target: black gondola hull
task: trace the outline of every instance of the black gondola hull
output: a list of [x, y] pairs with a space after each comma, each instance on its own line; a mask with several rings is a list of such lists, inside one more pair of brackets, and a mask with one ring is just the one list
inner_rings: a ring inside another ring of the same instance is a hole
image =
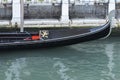
[[92, 31], [84, 34], [79, 34], [70, 36], [62, 37], [58, 38], [60, 37], [53, 39], [55, 38], [50, 39], [42, 40], [44, 41], [39, 40], [31, 41], [16, 42], [2, 43], [0, 45], [0, 49], [13, 49], [17, 48], [19, 49], [34, 48], [41, 48], [54, 47], [65, 46], [79, 43], [98, 39], [105, 37], [109, 35], [111, 31], [110, 24], [110, 22], [107, 23], [107, 24], [103, 26], [105, 28], [102, 28], [102, 27], [97, 30], [97, 28], [93, 33]]

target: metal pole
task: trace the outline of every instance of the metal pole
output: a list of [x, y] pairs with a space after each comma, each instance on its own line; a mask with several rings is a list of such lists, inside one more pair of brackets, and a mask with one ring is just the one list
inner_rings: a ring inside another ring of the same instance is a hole
[[20, 32], [24, 32], [24, 0], [20, 0]]

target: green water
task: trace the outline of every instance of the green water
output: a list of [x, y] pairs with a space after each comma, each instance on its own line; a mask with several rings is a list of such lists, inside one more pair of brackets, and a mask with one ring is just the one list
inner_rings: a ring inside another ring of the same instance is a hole
[[107, 39], [94, 41], [70, 46], [56, 48], [48, 49], [34, 50], [30, 50], [8, 51], [4, 51], [0, 52], [0, 80], [119, 80], [120, 78], [120, 38], [116, 37], [112, 37]]

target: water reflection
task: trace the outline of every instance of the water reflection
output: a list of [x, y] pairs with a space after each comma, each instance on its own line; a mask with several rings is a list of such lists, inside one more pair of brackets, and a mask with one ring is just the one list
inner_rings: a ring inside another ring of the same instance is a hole
[[26, 66], [26, 59], [24, 58], [19, 58], [21, 59], [17, 59], [12, 62], [11, 63], [7, 70], [5, 72], [5, 76], [6, 76], [5, 80], [21, 80], [20, 77], [20, 73], [22, 69]]
[[60, 58], [55, 58], [53, 59], [57, 62], [54, 63], [54, 68], [58, 68], [57, 72], [61, 79], [64, 80], [76, 80], [72, 78], [66, 73], [71, 70], [67, 67], [65, 65], [61, 60], [58, 59]]
[[[95, 78], [92, 80], [100, 79], [99, 75], [101, 74], [100, 71], [105, 68], [105, 66], [107, 59], [106, 59], [104, 54], [100, 54], [104, 51], [104, 48], [102, 48], [102, 45], [98, 47], [102, 50], [98, 51], [96, 48], [97, 45], [93, 44], [92, 46], [86, 49], [90, 44], [86, 43], [83, 44], [70, 46], [68, 47], [57, 48], [44, 50], [28, 50], [16, 52], [17, 51], [12, 51], [7, 53], [5, 52], [2, 53], [0, 57], [0, 61], [2, 62], [2, 66], [7, 67], [3, 72], [2, 70], [1, 75], [4, 71], [4, 73], [3, 75], [7, 76], [5, 80], [11, 79], [9, 78], [16, 77], [13, 79], [20, 80], [24, 80], [23, 78], [29, 77], [25, 74], [29, 73], [28, 74], [30, 73], [29, 80], [36, 78], [36, 80], [39, 80], [39, 78], [46, 79], [50, 79], [50, 80], [54, 77], [55, 79], [52, 80], [75, 80], [84, 79], [84, 77], [89, 78]], [[22, 61], [21, 59], [25, 59], [25, 62], [23, 61], [26, 65], [26, 67], [21, 65]], [[74, 47], [77, 46], [78, 46], [78, 48]], [[102, 57], [102, 61], [100, 60]], [[6, 64], [10, 63], [9, 64], [9, 65]], [[25, 71], [25, 72], [23, 71], [24, 69]], [[24, 73], [24, 75], [21, 74]], [[36, 75], [40, 74], [39, 75], [39, 76]], [[13, 70], [15, 69], [16, 71]], [[79, 47], [79, 51], [78, 49]], [[57, 76], [54, 76], [55, 75]]]
[[[104, 78], [107, 78], [109, 80], [116, 80], [115, 75], [113, 72], [114, 66], [114, 43], [110, 43], [112, 44], [106, 44], [105, 47], [105, 54], [106, 54], [108, 58], [108, 62], [107, 66], [109, 71], [108, 72], [104, 71], [106, 72], [103, 72], [106, 77]], [[103, 78], [103, 80], [104, 80], [104, 79]]]
[[4, 51], [0, 52], [0, 80], [40, 80], [38, 79], [47, 80], [90, 80], [116, 80], [116, 74], [113, 72], [115, 67], [114, 58], [115, 49], [114, 48], [115, 46], [120, 46], [118, 43], [120, 43], [118, 39], [118, 41], [111, 39], [113, 40], [97, 41], [90, 42], [74, 45], [65, 47], [46, 49], [27, 50], [11, 51]]

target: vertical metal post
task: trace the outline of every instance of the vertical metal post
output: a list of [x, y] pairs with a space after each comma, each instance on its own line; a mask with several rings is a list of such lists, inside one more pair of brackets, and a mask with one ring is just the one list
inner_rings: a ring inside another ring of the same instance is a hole
[[20, 0], [20, 32], [24, 32], [24, 0]]

